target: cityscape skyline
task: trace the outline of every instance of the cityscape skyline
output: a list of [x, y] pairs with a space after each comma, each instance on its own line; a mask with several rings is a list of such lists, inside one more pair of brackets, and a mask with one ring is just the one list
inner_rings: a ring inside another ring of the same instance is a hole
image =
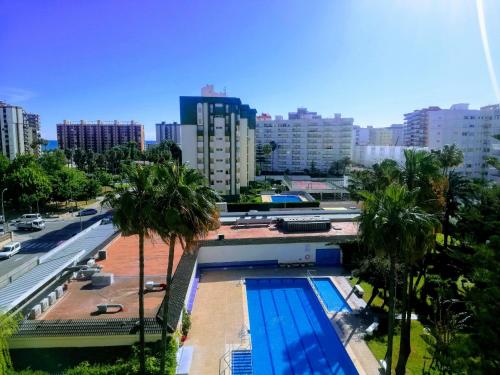
[[[155, 123], [179, 121], [178, 98], [182, 95], [198, 95], [201, 85], [212, 82], [218, 90], [227, 89], [228, 96], [240, 98], [261, 112], [281, 116], [298, 107], [306, 107], [327, 117], [339, 112], [355, 119], [355, 125], [381, 127], [403, 122], [404, 113], [434, 105], [447, 108], [456, 103], [469, 103], [475, 108], [498, 102], [489, 75], [485, 59], [475, 3], [465, 1], [419, 2], [419, 6], [385, 0], [383, 7], [364, 1], [349, 4], [322, 2], [314, 5], [298, 2], [284, 9], [280, 5], [261, 2], [243, 5], [222, 1], [209, 5], [196, 1], [190, 10], [179, 5], [154, 2], [147, 8], [131, 3], [119, 8], [90, 2], [68, 5], [63, 2], [43, 2], [26, 1], [3, 4], [10, 15], [0, 37], [0, 46], [14, 54], [11, 59], [0, 60], [0, 71], [5, 72], [0, 85], [0, 100], [22, 106], [40, 114], [42, 137], [56, 139], [56, 124], [66, 118], [77, 121], [83, 119], [134, 120], [145, 124], [146, 140], [155, 139]], [[489, 37], [493, 67], [498, 67], [500, 27], [492, 21], [500, 16], [500, 5], [493, 1], [484, 1], [485, 28]], [[220, 54], [213, 53], [213, 45], [203, 40], [225, 35]], [[198, 22], [197, 31], [187, 30], [183, 25], [188, 21]], [[217, 15], [228, 19], [214, 27], [210, 20]], [[229, 30], [246, 21], [237, 38]], [[226, 54], [231, 49], [231, 64], [221, 64]], [[175, 14], [169, 22], [164, 22], [164, 15]], [[199, 69], [200, 60], [209, 69]], [[106, 30], [114, 30], [103, 35], [103, 19]], [[371, 39], [376, 29], [378, 39]], [[47, 27], [55, 22], [59, 28]]]

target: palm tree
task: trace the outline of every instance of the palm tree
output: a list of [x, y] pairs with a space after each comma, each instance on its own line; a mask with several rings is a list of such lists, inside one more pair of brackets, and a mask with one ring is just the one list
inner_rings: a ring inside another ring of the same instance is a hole
[[454, 171], [450, 171], [446, 180], [445, 203], [445, 207], [442, 224], [443, 228], [443, 242], [444, 248], [447, 248], [450, 231], [450, 218], [457, 214], [459, 207], [459, 203], [461, 199], [465, 199], [471, 191], [469, 181]]
[[175, 246], [176, 242], [180, 243], [185, 251], [191, 250], [198, 239], [203, 237], [211, 230], [217, 228], [219, 224], [216, 203], [220, 199], [214, 190], [207, 186], [204, 177], [197, 170], [189, 168], [174, 161], [171, 161], [157, 166], [156, 172], [158, 181], [157, 206], [160, 212], [157, 216], [156, 229], [162, 238], [169, 246], [169, 252], [167, 268], [165, 298], [164, 296], [162, 319], [162, 346], [160, 366], [160, 373], [164, 373], [165, 368], [167, 344], [167, 333], [169, 300], [171, 291]]
[[[266, 144], [262, 146], [262, 152], [265, 158], [267, 158], [272, 154], [273, 150], [271, 145], [270, 144]], [[271, 165], [272, 165], [272, 159], [271, 161]], [[271, 171], [273, 169], [271, 166]]]
[[433, 154], [435, 154], [441, 166], [442, 170], [442, 175], [444, 176], [448, 175], [450, 168], [456, 167], [462, 163], [464, 159], [463, 152], [454, 144], [452, 145], [446, 145], [440, 150], [432, 151]]
[[388, 331], [388, 345], [385, 358], [389, 372], [392, 367], [393, 343], [395, 316], [396, 288], [396, 267], [398, 262], [408, 259], [413, 259], [415, 250], [419, 247], [419, 242], [427, 232], [430, 225], [430, 217], [417, 204], [418, 190], [409, 190], [404, 186], [397, 183], [393, 183], [386, 188], [372, 193], [365, 192], [361, 193], [364, 199], [363, 211], [360, 220], [360, 235], [365, 244], [375, 253], [389, 258], [389, 302]]
[[154, 174], [151, 166], [146, 166], [133, 164], [126, 169], [125, 174], [128, 181], [127, 185], [119, 185], [114, 192], [109, 193], [103, 203], [113, 208], [113, 222], [121, 231], [124, 236], [139, 235], [139, 338], [140, 354], [139, 352], [140, 368], [140, 373], [145, 375], [145, 336], [144, 313], [144, 242], [145, 238], [150, 236], [152, 229], [152, 219], [154, 216], [156, 205], [153, 186], [154, 186]]

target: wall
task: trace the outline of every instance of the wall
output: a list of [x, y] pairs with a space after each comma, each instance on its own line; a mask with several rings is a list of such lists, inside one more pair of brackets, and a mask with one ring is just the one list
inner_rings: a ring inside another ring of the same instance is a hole
[[[319, 248], [338, 248], [335, 246], [329, 246], [324, 242], [318, 242], [316, 243], [292, 243], [284, 244], [246, 245], [208, 246], [201, 247], [198, 257], [198, 263], [201, 267], [205, 266], [216, 265], [223, 266], [229, 263], [243, 263], [240, 265], [248, 265], [252, 262], [257, 262], [267, 261], [281, 263], [315, 262], [315, 250]], [[309, 255], [309, 259], [306, 259], [306, 255]]]

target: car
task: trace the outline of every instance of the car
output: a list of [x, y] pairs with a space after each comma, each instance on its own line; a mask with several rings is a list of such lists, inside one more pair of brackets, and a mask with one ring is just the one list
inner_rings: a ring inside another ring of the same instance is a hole
[[11, 257], [17, 253], [21, 250], [21, 246], [20, 242], [11, 242], [7, 244], [0, 250], [0, 259], [7, 259]]
[[38, 219], [42, 219], [41, 215], [38, 213], [31, 213], [29, 214], [24, 214], [19, 218], [14, 221], [17, 222], [22, 222], [34, 220]]
[[4, 216], [2, 215], [0, 215], [0, 224], [4, 224], [5, 222]]
[[90, 208], [88, 209], [84, 209], [78, 212], [77, 215], [78, 216], [87, 216], [97, 214], [98, 211], [96, 209]]
[[19, 230], [24, 230], [33, 231], [42, 230], [45, 228], [45, 224], [44, 220], [40, 219], [26, 219], [28, 220], [17, 222], [15, 227]]

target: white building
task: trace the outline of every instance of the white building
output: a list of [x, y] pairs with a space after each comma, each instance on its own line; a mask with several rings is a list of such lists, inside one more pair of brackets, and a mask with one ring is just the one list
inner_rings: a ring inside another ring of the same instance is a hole
[[479, 178], [496, 179], [495, 172], [487, 163], [486, 160], [489, 156], [494, 156], [498, 147], [499, 141], [494, 138], [494, 135], [500, 134], [500, 105], [495, 105], [484, 107], [478, 110], [469, 109], [469, 104], [455, 104], [448, 109], [444, 109], [437, 111], [428, 112], [428, 130], [429, 138], [428, 145], [430, 149], [441, 149], [446, 145], [456, 144], [462, 151], [464, 155], [464, 163], [455, 169], [469, 178]]
[[[351, 156], [353, 120], [352, 118], [344, 118], [339, 114], [335, 114], [334, 118], [323, 118], [315, 113], [300, 108], [296, 113], [292, 113], [292, 119], [284, 120], [282, 118], [273, 120], [265, 120], [257, 121], [256, 134], [257, 153], [263, 152], [265, 145], [271, 145], [274, 150], [270, 155], [263, 155], [262, 171], [268, 171], [295, 173], [303, 173], [306, 169], [310, 171], [313, 167], [322, 172], [327, 172], [333, 162]], [[300, 116], [301, 112], [305, 116]]]
[[170, 140], [178, 144], [180, 143], [180, 131], [181, 125], [175, 122], [171, 123], [162, 122], [156, 124], [156, 143], [160, 143], [166, 140]]
[[388, 127], [383, 127], [377, 128], [372, 126], [368, 126], [365, 128], [355, 125], [353, 128], [353, 146], [376, 145], [399, 146], [404, 146], [404, 125], [400, 124], [394, 124]]
[[404, 145], [409, 146], [424, 147], [428, 145], [429, 136], [428, 131], [428, 113], [440, 110], [440, 108], [436, 106], [432, 106], [430, 107], [414, 111], [404, 115], [404, 140], [405, 138]]
[[185, 97], [180, 97], [180, 116], [181, 120], [180, 133], [180, 147], [182, 151], [182, 161], [201, 171], [215, 190], [222, 194], [230, 195], [239, 194], [240, 188], [248, 186], [249, 181], [253, 181], [255, 177], [255, 121], [256, 111], [247, 105], [242, 104], [240, 98], [215, 96], [205, 97]]
[[399, 165], [403, 165], [405, 161], [404, 151], [407, 149], [424, 150], [429, 150], [425, 147], [392, 146], [368, 145], [353, 146], [352, 160], [354, 164], [361, 165], [367, 167], [372, 167], [374, 164], [379, 163], [386, 159], [390, 159], [396, 161]]
[[40, 145], [34, 147], [36, 142], [40, 140], [40, 127], [38, 115], [25, 112], [22, 107], [10, 105], [0, 101], [0, 149], [3, 155], [12, 160], [19, 154], [30, 153], [38, 153], [40, 150]]

